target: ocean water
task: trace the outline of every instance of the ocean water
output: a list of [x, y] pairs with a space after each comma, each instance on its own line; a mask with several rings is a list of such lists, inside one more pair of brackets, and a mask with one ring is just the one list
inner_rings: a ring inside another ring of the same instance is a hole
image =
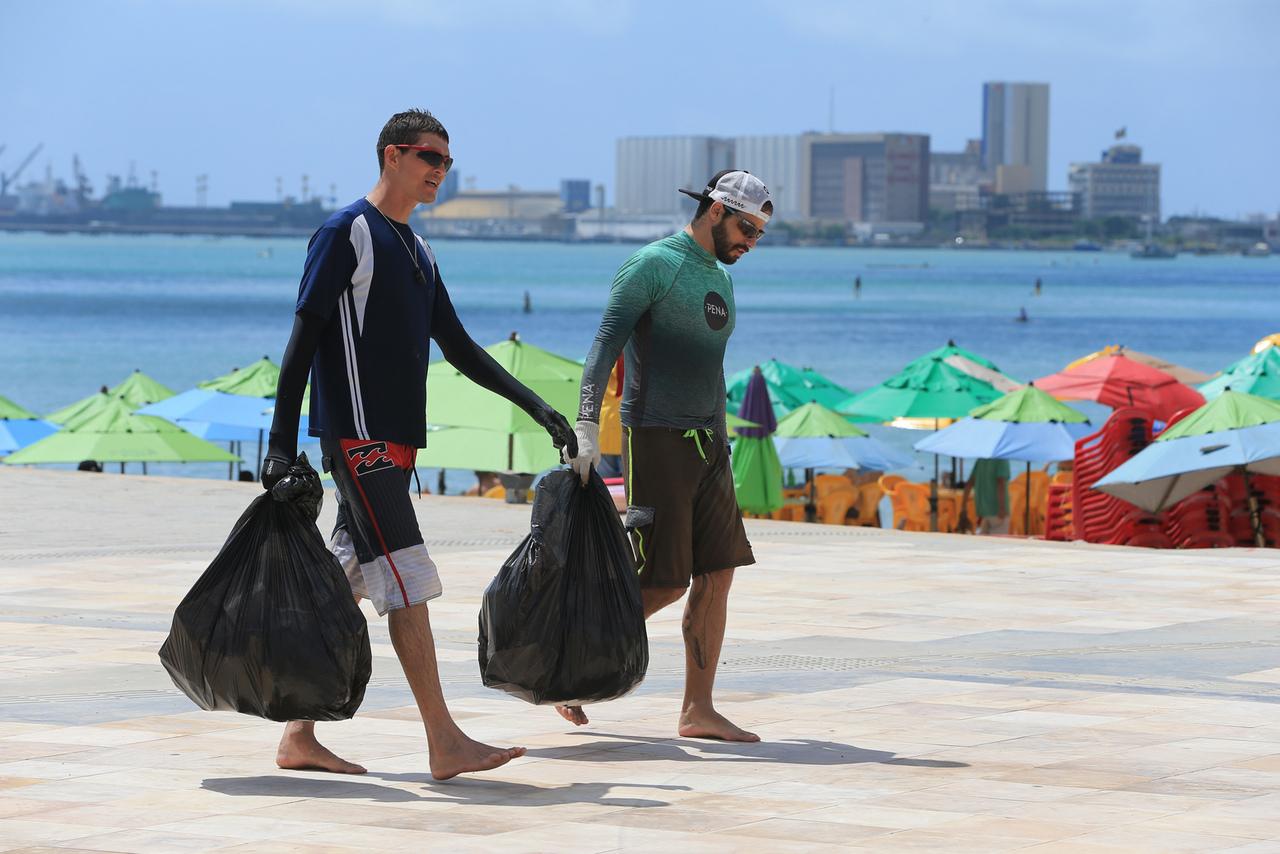
[[[1213, 256], [1140, 261], [1122, 253], [864, 249], [771, 247], [766, 241], [732, 268], [739, 321], [725, 358], [727, 374], [772, 357], [816, 369], [855, 391], [879, 382], [912, 358], [951, 340], [992, 360], [1006, 373], [1023, 380], [1042, 376], [1101, 346], [1118, 343], [1211, 373], [1240, 357], [1262, 336], [1280, 331], [1280, 257]], [[54, 235], [0, 233], [0, 393], [37, 412], [51, 411], [141, 369], [178, 391], [267, 355], [278, 362], [286, 341], [307, 241], [299, 239]], [[464, 323], [478, 342], [489, 345], [517, 330], [524, 340], [574, 358], [584, 356], [594, 336], [614, 272], [636, 246], [448, 241], [432, 241], [447, 287]], [[191, 466], [189, 473], [226, 472], [225, 468]], [[529, 291], [533, 312], [521, 312], [524, 292]], [[852, 292], [855, 275], [863, 279], [860, 299]], [[1032, 293], [1036, 278], [1044, 282], [1041, 296]], [[1024, 307], [1031, 320], [1014, 322]]]

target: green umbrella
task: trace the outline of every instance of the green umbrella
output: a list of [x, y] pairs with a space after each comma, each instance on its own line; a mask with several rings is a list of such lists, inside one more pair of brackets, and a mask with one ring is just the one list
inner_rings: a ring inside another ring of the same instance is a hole
[[[851, 392], [811, 368], [797, 368], [774, 358], [758, 366], [768, 387], [775, 417], [780, 418], [789, 412], [809, 402], [817, 402], [830, 407], [849, 397]], [[727, 396], [730, 407], [736, 409], [741, 406], [748, 383], [755, 368], [751, 368], [735, 374], [727, 379]]]
[[55, 424], [64, 425], [87, 414], [97, 412], [104, 408], [109, 406], [112, 401], [119, 400], [115, 396], [111, 395], [107, 387], [103, 386], [100, 391], [79, 400], [45, 416], [45, 419]]
[[993, 362], [956, 345], [953, 340], [949, 340], [947, 345], [925, 354], [912, 362], [908, 366], [934, 359], [938, 359], [972, 377], [993, 386], [1001, 392], [1011, 392], [1021, 387], [1020, 382], [1002, 373]]
[[136, 370], [124, 380], [108, 390], [108, 394], [122, 398], [130, 409], [136, 409], [149, 403], [155, 403], [174, 396], [174, 392], [138, 370]]
[[[420, 451], [416, 460], [419, 465], [479, 470], [535, 473], [559, 464], [559, 457], [542, 427], [535, 423], [522, 409], [502, 397], [474, 383], [445, 361], [436, 361], [430, 367], [427, 386], [429, 419], [432, 428], [451, 428], [431, 431], [427, 448]], [[484, 349], [496, 362], [553, 407], [572, 420], [577, 412], [583, 365], [520, 340], [514, 336]]]
[[1198, 386], [1200, 393], [1208, 400], [1212, 400], [1228, 389], [1267, 398], [1280, 400], [1280, 348], [1269, 347], [1245, 357], [1228, 366], [1220, 375]]
[[1088, 417], [1031, 384], [1005, 395], [993, 402], [979, 407], [969, 413], [970, 417], [987, 420], [1020, 423], [1088, 423]]
[[237, 457], [158, 417], [133, 415], [126, 403], [117, 398], [103, 395], [106, 402], [68, 422], [63, 430], [5, 457], [4, 462], [10, 464], [73, 463], [88, 459], [106, 462], [120, 462], [122, 471], [126, 462], [140, 462], [144, 465], [149, 462], [236, 462]]
[[37, 419], [39, 416], [23, 407], [0, 395], [0, 419]]
[[776, 436], [783, 437], [865, 437], [869, 435], [838, 413], [820, 404], [810, 403], [795, 410], [780, 420], [777, 425]]
[[280, 370], [268, 357], [264, 357], [242, 369], [236, 368], [229, 373], [197, 384], [199, 388], [250, 397], [274, 398], [276, 394]]

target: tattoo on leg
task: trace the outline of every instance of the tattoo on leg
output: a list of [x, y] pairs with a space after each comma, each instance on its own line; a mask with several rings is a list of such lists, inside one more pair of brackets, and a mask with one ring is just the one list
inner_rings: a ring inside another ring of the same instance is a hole
[[[691, 588], [682, 626], [687, 647], [698, 669], [706, 669], [707, 665], [704, 651], [706, 624], [705, 614], [714, 599], [714, 581], [709, 577], [704, 577], [694, 582]], [[702, 611], [698, 631], [694, 630], [694, 616], [698, 611]]]

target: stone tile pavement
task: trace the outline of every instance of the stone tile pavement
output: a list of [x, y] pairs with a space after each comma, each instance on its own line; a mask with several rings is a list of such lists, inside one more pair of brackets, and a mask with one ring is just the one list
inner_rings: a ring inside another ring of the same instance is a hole
[[[371, 770], [361, 778], [276, 770], [272, 761], [279, 725], [243, 716], [199, 712], [171, 686], [156, 657], [174, 606], [208, 562], [257, 487], [240, 483], [0, 469], [0, 851], [227, 852], [349, 852], [379, 848], [458, 851], [1029, 851], [1033, 852], [1280, 851], [1280, 557], [1257, 550], [1170, 552], [757, 522], [748, 525], [760, 564], [737, 574], [719, 683], [721, 710], [763, 736], [758, 746], [679, 739], [673, 732], [683, 676], [678, 608], [651, 621], [652, 665], [647, 682], [630, 698], [590, 708], [592, 724], [575, 732], [549, 709], [534, 708], [480, 686], [475, 663], [476, 612], [483, 587], [527, 529], [528, 509], [477, 499], [424, 497], [416, 506], [445, 582], [445, 597], [431, 604], [447, 697], [468, 733], [500, 744], [527, 744], [530, 755], [494, 772], [436, 784], [427, 772], [422, 731], [381, 619], [369, 612], [376, 665], [364, 707], [353, 721], [319, 727], [326, 743]], [[335, 508], [330, 500], [320, 524], [327, 530]]]

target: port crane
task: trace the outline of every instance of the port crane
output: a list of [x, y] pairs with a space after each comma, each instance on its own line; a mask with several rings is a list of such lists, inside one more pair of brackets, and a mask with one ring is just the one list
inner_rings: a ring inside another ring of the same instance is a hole
[[0, 196], [7, 195], [9, 187], [17, 180], [25, 169], [43, 148], [43, 143], [39, 143], [26, 157], [18, 166], [14, 171], [8, 174], [0, 173]]

